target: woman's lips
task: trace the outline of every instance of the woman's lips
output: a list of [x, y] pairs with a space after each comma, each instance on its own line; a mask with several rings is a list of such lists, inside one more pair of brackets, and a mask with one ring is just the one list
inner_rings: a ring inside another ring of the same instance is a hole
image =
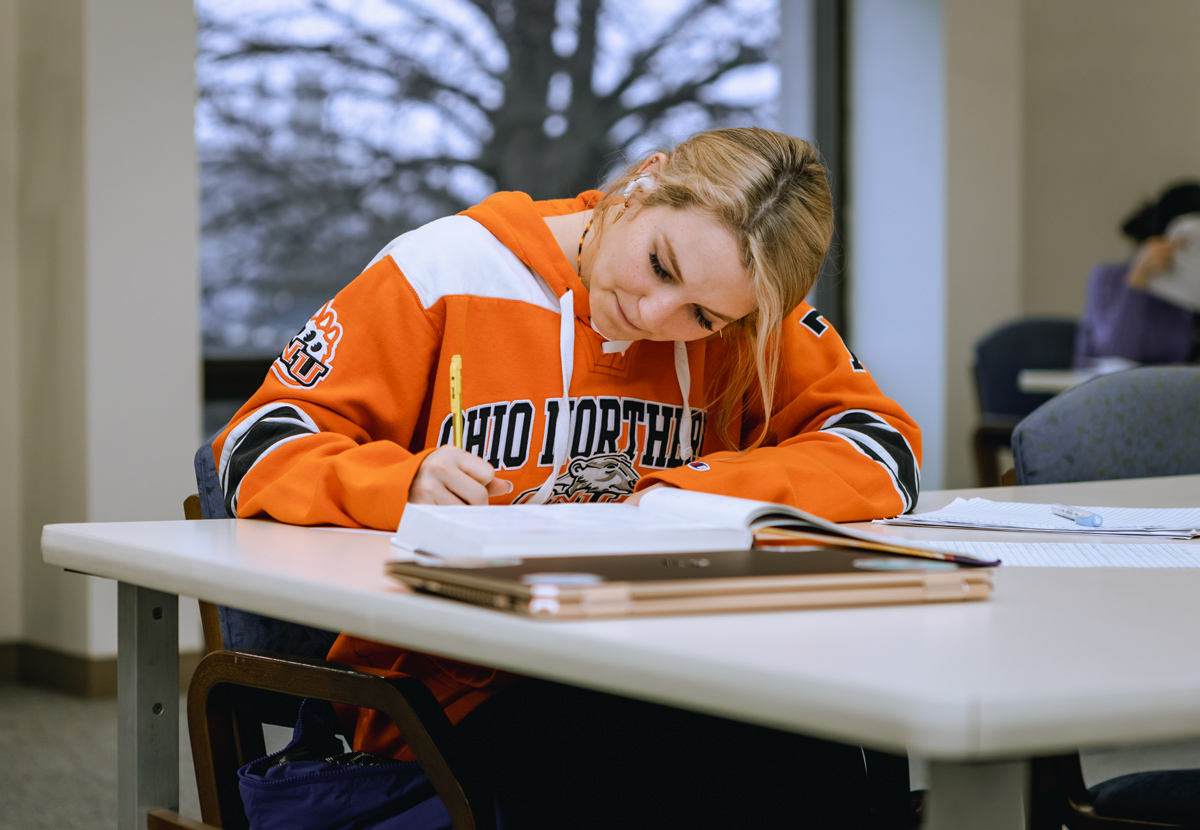
[[624, 312], [619, 299], [618, 300], [614, 294], [614, 304], [618, 313], [620, 322], [629, 330], [638, 333], [642, 333], [641, 329], [633, 324], [632, 323]]

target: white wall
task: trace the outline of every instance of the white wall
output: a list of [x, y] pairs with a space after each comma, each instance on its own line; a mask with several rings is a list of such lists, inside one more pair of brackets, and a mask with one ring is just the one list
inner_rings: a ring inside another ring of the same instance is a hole
[[17, 267], [17, 174], [18, 160], [17, 131], [17, 0], [0, 0], [0, 353], [7, 356], [6, 369], [0, 372], [0, 644], [19, 640], [22, 599], [20, 587], [20, 475], [18, 445], [19, 425], [19, 384], [14, 357], [18, 351]]
[[19, 329], [20, 437], [22, 581], [23, 590], [22, 633], [24, 640], [79, 655], [88, 654], [87, 579], [42, 564], [39, 542], [43, 523], [86, 520], [85, 465], [86, 461], [84, 351], [83, 187], [82, 8], [79, 0], [18, 0], [18, 53], [20, 178], [18, 186]]
[[1025, 60], [1024, 289], [1026, 311], [1078, 314], [1082, 308], [1086, 275], [1096, 261], [1124, 259], [1131, 248], [1119, 235], [1118, 225], [1141, 199], [1159, 191], [1166, 182], [1185, 176], [1200, 178], [1200, 3], [1195, 0], [1025, 0]]
[[[20, 427], [23, 573], [22, 640], [88, 658], [116, 654], [116, 592], [114, 583], [63, 573], [42, 563], [37, 539], [45, 522], [180, 519], [182, 499], [196, 489], [190, 463], [199, 435], [199, 368], [196, 163], [192, 128], [194, 27], [191, 5], [140, 0], [18, 0], [20, 173], [18, 213]], [[183, 648], [198, 648], [199, 634], [193, 609], [181, 626]]]
[[977, 486], [977, 477], [971, 447], [971, 437], [979, 415], [972, 375], [973, 344], [989, 330], [1021, 314], [1021, 234], [1023, 142], [1021, 0], [947, 0], [944, 5], [946, 48], [946, 272], [944, 464], [944, 484], [949, 487]]

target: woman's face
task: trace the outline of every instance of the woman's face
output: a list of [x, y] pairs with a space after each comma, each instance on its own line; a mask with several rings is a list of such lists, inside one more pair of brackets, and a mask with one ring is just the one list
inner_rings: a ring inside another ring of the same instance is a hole
[[606, 229], [588, 269], [591, 312], [595, 326], [605, 336], [614, 340], [690, 341], [703, 338], [755, 310], [756, 303], [747, 274], [740, 261], [736, 240], [731, 232], [710, 215], [691, 209], [678, 209], [662, 206], [640, 208], [635, 199], [625, 214]]

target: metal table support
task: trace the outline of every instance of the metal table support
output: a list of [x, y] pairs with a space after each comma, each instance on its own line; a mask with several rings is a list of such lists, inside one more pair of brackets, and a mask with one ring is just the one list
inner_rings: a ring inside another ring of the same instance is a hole
[[157, 809], [179, 810], [179, 691], [178, 596], [121, 582], [118, 587], [118, 830], [145, 830], [147, 811]]
[[924, 811], [922, 830], [1023, 830], [1027, 825], [1029, 766], [1027, 761], [994, 763], [936, 762], [930, 764], [927, 804]]

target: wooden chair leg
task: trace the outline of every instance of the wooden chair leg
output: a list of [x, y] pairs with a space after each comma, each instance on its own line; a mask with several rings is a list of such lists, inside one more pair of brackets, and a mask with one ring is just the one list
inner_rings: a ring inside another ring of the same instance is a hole
[[[410, 678], [385, 679], [333, 663], [245, 651], [219, 651], [204, 657], [196, 671], [188, 696], [188, 716], [198, 783], [203, 821], [230, 830], [241, 830], [247, 826], [237, 787], [232, 695], [233, 688], [244, 687], [319, 699], [379, 711], [394, 721], [446, 807], [455, 830], [495, 830], [494, 802], [490, 791], [466, 755], [458, 749], [452, 726], [430, 691], [420, 682]], [[236, 805], [222, 810], [219, 805]]]
[[1031, 766], [1031, 791], [1030, 830], [1060, 830], [1064, 825], [1070, 830], [1148, 830], [1152, 828], [1179, 828], [1179, 825], [1104, 817], [1096, 814], [1092, 800], [1084, 781], [1078, 752], [1064, 755], [1033, 759]]
[[240, 767], [240, 751], [233, 708], [233, 687], [226, 684], [211, 683], [202, 672], [208, 659], [223, 652], [215, 652], [202, 660], [189, 689], [187, 701], [189, 731], [202, 819], [206, 823], [225, 830], [245, 830], [250, 825], [243, 809], [235, 771]]
[[218, 827], [191, 819], [169, 810], [158, 810], [147, 813], [147, 830], [221, 830]]

